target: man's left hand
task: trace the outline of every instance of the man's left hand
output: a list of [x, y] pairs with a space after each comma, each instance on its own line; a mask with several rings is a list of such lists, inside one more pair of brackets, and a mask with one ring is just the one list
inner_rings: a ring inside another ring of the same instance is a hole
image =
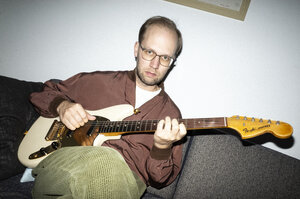
[[183, 123], [179, 124], [177, 119], [171, 119], [170, 117], [166, 117], [165, 120], [163, 120], [159, 121], [157, 128], [157, 129], [154, 134], [154, 146], [160, 149], [164, 149], [171, 148], [174, 142], [181, 140], [186, 134], [187, 132], [185, 125]]

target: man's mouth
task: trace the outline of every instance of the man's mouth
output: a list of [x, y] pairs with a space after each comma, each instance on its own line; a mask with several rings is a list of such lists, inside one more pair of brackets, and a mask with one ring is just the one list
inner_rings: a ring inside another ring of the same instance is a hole
[[156, 76], [156, 74], [148, 71], [145, 72], [148, 77], [152, 77], [152, 78]]

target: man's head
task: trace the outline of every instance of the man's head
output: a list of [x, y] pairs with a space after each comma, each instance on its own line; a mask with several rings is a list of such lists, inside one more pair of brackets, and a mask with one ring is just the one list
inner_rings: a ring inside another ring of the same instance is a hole
[[167, 18], [158, 16], [149, 19], [144, 23], [140, 29], [139, 34], [139, 41], [135, 45], [134, 53], [137, 60], [136, 72], [137, 80], [137, 85], [147, 90], [155, 90], [157, 87], [164, 79], [168, 73], [172, 68], [177, 58], [180, 54], [182, 49], [182, 39], [180, 31], [177, 28], [174, 22]]
[[139, 34], [138, 39], [139, 43], [142, 43], [144, 39], [145, 34], [147, 30], [150, 26], [155, 25], [162, 27], [168, 28], [170, 30], [174, 31], [177, 35], [177, 46], [175, 54], [175, 58], [177, 58], [180, 54], [182, 50], [182, 45], [183, 45], [181, 32], [178, 29], [175, 23], [171, 20], [165, 17], [159, 16], [154, 16], [156, 17], [149, 18], [141, 27], [139, 31]]

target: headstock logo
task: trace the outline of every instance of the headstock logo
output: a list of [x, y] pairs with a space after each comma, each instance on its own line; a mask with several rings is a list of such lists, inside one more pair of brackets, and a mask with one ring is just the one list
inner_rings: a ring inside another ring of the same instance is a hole
[[270, 125], [263, 125], [265, 126], [261, 126], [257, 128], [251, 127], [253, 128], [247, 129], [249, 128], [245, 128], [242, 130], [246, 133], [250, 132], [248, 133], [250, 133], [256, 130], [262, 130], [262, 129], [270, 127]]

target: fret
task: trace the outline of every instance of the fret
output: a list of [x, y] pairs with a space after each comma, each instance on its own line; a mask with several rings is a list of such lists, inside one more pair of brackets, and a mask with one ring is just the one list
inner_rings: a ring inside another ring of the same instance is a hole
[[142, 131], [147, 131], [148, 130], [147, 125], [147, 121], [149, 120], [144, 120], [146, 121], [142, 121], [141, 130]]
[[129, 122], [125, 121], [123, 122], [124, 124], [122, 126], [122, 132], [124, 132], [128, 131], [127, 126], [128, 128], [128, 124], [127, 123]]
[[111, 121], [105, 121], [104, 124], [104, 128], [103, 132], [109, 132], [109, 122]]
[[121, 121], [117, 121], [115, 125], [116, 127], [115, 126], [115, 131], [113, 132], [120, 132], [120, 127], [121, 125], [119, 124], [123, 123]]
[[112, 128], [111, 132], [119, 132], [117, 131], [118, 129], [118, 121], [116, 122], [111, 122], [111, 126]]
[[102, 128], [103, 128], [103, 126], [101, 122], [102, 121], [97, 121], [95, 125], [99, 126], [98, 131], [98, 133], [100, 133]]
[[156, 120], [152, 120], [152, 121], [151, 125], [152, 123], [151, 127], [151, 131], [155, 131], [157, 128], [158, 121]]
[[123, 125], [124, 127], [123, 123], [125, 122], [119, 121], [118, 126], [118, 132], [124, 132], [122, 131], [123, 129]]
[[[147, 130], [152, 132], [153, 130], [153, 121], [155, 120], [149, 120], [147, 123]], [[155, 128], [155, 130], [156, 130], [156, 129]]]
[[136, 130], [136, 122], [138, 121], [132, 121], [132, 132], [135, 132]]
[[130, 130], [127, 128], [131, 127], [129, 125], [129, 121], [125, 121], [125, 127], [126, 127], [124, 131], [124, 132], [128, 132]]
[[126, 129], [127, 132], [131, 132], [131, 121], [126, 121], [126, 125], [127, 125], [126, 127], [127, 131]]
[[105, 121], [104, 123], [104, 127], [103, 132], [108, 132], [108, 130], [109, 124], [108, 126], [109, 121]]
[[152, 131], [153, 131], [153, 121], [155, 120], [151, 120], [150, 124], [149, 125], [149, 130]]
[[[101, 124], [100, 125], [99, 132], [104, 132], [104, 122], [102, 121], [97, 122]], [[99, 124], [98, 123], [98, 125], [99, 125]]]
[[132, 130], [132, 121], [127, 121], [127, 128], [128, 130], [126, 131], [131, 132]]
[[118, 132], [122, 132], [123, 122], [121, 121], [119, 121], [118, 126]]
[[149, 120], [147, 123], [147, 129], [148, 131], [152, 131], [152, 124], [153, 120]]
[[109, 122], [109, 125], [108, 132], [115, 132], [113, 131], [115, 126], [114, 123], [115, 122]]
[[117, 122], [110, 122], [110, 132], [116, 132], [117, 124]]
[[139, 121], [134, 122], [136, 123], [135, 126], [135, 131], [140, 131], [140, 123], [142, 122]]
[[132, 132], [133, 130], [133, 122], [132, 121], [128, 121], [128, 128], [129, 126], [128, 132]]
[[133, 121], [129, 121], [130, 125], [130, 130], [128, 131], [133, 132], [134, 124], [134, 122]]
[[104, 124], [104, 131], [102, 132], [109, 132], [109, 122], [111, 121], [106, 121]]

